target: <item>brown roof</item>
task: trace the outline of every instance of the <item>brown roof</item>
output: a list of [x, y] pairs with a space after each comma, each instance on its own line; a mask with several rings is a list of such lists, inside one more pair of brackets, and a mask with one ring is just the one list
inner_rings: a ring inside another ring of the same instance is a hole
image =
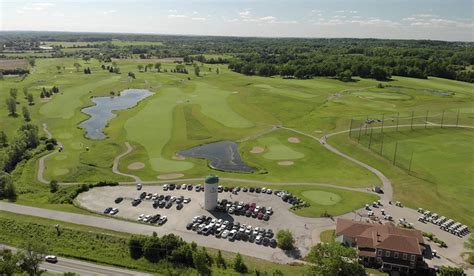
[[384, 224], [375, 224], [338, 218], [336, 225], [336, 235], [338, 236], [343, 235], [354, 239], [358, 247], [363, 248], [381, 248], [389, 250], [417, 254], [421, 254], [420, 244], [424, 244], [422, 233], [419, 230], [405, 229], [397, 227], [392, 223], [388, 222]]

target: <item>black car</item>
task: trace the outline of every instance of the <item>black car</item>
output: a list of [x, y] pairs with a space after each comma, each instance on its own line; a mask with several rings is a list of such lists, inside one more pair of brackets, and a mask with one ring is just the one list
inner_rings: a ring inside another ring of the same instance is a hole
[[166, 202], [164, 201], [160, 201], [158, 205], [159, 208], [164, 208], [166, 204]]
[[140, 204], [141, 203], [141, 199], [137, 199], [133, 200], [131, 204], [133, 205], [131, 206], [135, 206], [134, 207]]
[[255, 193], [255, 188], [254, 187], [250, 187], [249, 190], [249, 192], [253, 193], [254, 191]]
[[165, 206], [166, 210], [167, 209], [171, 208], [172, 204], [172, 203], [168, 201]]
[[277, 246], [277, 243], [275, 239], [270, 239], [270, 246], [274, 248]]
[[123, 201], [123, 197], [119, 197], [115, 199], [115, 203], [117, 204]]
[[191, 230], [193, 225], [193, 223], [189, 223], [186, 225], [186, 229], [188, 230]]
[[110, 212], [112, 209], [112, 207], [109, 207], [105, 209], [103, 213], [106, 214], [110, 213]]
[[270, 239], [266, 237], [264, 237], [262, 241], [262, 242], [264, 246], [268, 246], [270, 242]]
[[229, 187], [224, 187], [224, 192], [228, 192], [229, 191]]
[[245, 214], [246, 217], [251, 217], [252, 215], [252, 211], [248, 210], [247, 210]]
[[155, 200], [153, 203], [153, 208], [155, 208], [156, 209], [159, 205], [159, 200]]
[[176, 207], [177, 210], [181, 210], [183, 208], [183, 204], [179, 203], [181, 204], [177, 204]]
[[243, 192], [247, 192], [248, 190], [247, 186], [246, 188], [245, 186], [242, 190]]
[[189, 191], [191, 191], [193, 188], [194, 187], [190, 184], [188, 184], [187, 189]]
[[176, 184], [169, 184], [169, 188], [170, 190], [174, 190], [176, 188]]
[[182, 189], [181, 188], [181, 185], [177, 185], [176, 188], [178, 190]]
[[165, 201], [169, 201], [171, 197], [171, 195], [166, 195], [164, 198]]
[[142, 192], [139, 197], [140, 199], [144, 199], [146, 197], [147, 193], [146, 192]]
[[255, 191], [257, 193], [261, 193], [261, 188], [256, 188]]
[[241, 190], [241, 189], [238, 185], [237, 188], [236, 186], [234, 190], [238, 192], [242, 191]]

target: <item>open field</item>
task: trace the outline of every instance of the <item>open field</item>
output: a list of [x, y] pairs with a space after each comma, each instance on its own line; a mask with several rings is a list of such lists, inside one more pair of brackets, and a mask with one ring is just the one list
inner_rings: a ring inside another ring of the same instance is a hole
[[25, 59], [0, 59], [0, 70], [5, 70], [22, 69], [26, 69], [28, 66], [28, 61]]

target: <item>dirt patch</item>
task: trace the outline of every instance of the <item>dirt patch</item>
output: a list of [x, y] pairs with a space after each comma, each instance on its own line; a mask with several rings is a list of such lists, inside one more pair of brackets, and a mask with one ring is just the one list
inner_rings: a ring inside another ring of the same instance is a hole
[[289, 166], [294, 165], [294, 162], [292, 161], [280, 161], [279, 160], [278, 165], [283, 166]]
[[240, 92], [236, 91], [233, 91], [232, 94], [238, 94]]
[[0, 69], [7, 70], [22, 69], [26, 69], [28, 65], [28, 61], [25, 59], [0, 59]]
[[141, 162], [135, 162], [130, 164], [129, 164], [127, 168], [131, 170], [139, 170], [144, 168], [145, 166], [145, 164]]
[[299, 138], [295, 137], [289, 137], [288, 140], [288, 142], [293, 143], [300, 143], [300, 142]]
[[175, 155], [171, 158], [174, 160], [177, 160], [182, 161], [186, 159], [184, 156], [179, 155]]
[[264, 152], [264, 148], [263, 147], [255, 146], [254, 146], [250, 152], [250, 153], [257, 154]]
[[184, 176], [184, 174], [180, 173], [171, 173], [169, 174], [163, 174], [158, 176], [158, 179], [173, 179], [180, 178]]

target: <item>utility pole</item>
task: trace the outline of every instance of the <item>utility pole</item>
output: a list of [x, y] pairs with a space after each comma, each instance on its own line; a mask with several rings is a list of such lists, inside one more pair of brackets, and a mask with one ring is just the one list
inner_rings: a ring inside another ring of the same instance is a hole
[[411, 130], [413, 130], [413, 126], [414, 116], [414, 111], [412, 111], [411, 124]]
[[460, 111], [458, 108], [456, 123], [456, 127], [460, 126], [459, 125], [459, 121]]
[[425, 130], [427, 128], [428, 118], [429, 110], [427, 110], [425, 120]]
[[365, 129], [365, 135], [367, 135], [368, 121], [368, 115], [366, 116]]
[[395, 147], [394, 156], [393, 161], [393, 165], [396, 165], [397, 149], [398, 147], [398, 142], [397, 140]]
[[441, 121], [441, 128], [443, 128], [444, 118], [445, 110], [443, 110]]
[[412, 173], [411, 172], [412, 163], [413, 157], [413, 152], [412, 150], [410, 161], [408, 170], [408, 174]]
[[380, 154], [383, 158], [383, 152], [384, 138], [384, 134], [382, 131], [382, 135], [381, 146]]
[[369, 142], [369, 144], [368, 148], [371, 149], [372, 137], [373, 132], [373, 128], [371, 128]]
[[362, 126], [362, 124], [359, 128], [358, 142], [359, 144], [360, 142], [361, 134]]

